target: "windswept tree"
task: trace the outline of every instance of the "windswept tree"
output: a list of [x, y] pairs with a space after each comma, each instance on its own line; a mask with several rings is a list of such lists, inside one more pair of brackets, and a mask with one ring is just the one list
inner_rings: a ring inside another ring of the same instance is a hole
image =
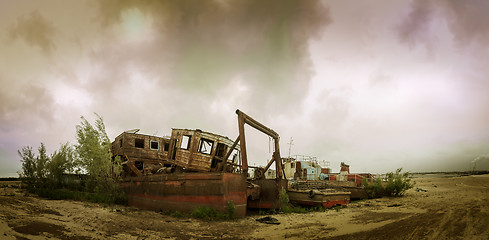
[[38, 148], [38, 152], [39, 154], [36, 159], [37, 159], [36, 164], [36, 170], [37, 178], [43, 182], [45, 182], [45, 180], [47, 177], [49, 172], [48, 171], [47, 166], [50, 160], [45, 147], [44, 143], [41, 143], [40, 147]]
[[37, 169], [36, 162], [36, 157], [31, 146], [26, 146], [19, 150], [18, 149], [18, 153], [21, 158], [22, 166], [22, 171], [19, 175], [28, 186], [32, 186], [36, 180], [36, 173]]
[[51, 160], [47, 163], [47, 168], [49, 172], [49, 177], [58, 187], [63, 185], [63, 174], [73, 173], [75, 168], [77, 167], [74, 156], [74, 149], [69, 143], [65, 143], [60, 146], [59, 150], [54, 151], [51, 155]]
[[38, 155], [34, 154], [32, 147], [28, 146], [24, 147], [20, 150], [18, 150], [18, 153], [21, 158], [22, 166], [22, 172], [20, 176], [26, 184], [27, 183], [28, 187], [42, 187], [47, 181], [48, 176], [50, 172], [48, 168], [48, 164], [50, 163], [50, 158], [47, 153], [44, 143], [42, 143], [38, 149]]
[[[42, 142], [38, 150], [38, 156], [34, 153], [32, 147], [27, 146], [18, 151], [22, 164], [22, 171], [18, 174], [27, 185], [28, 190], [36, 193], [40, 196], [56, 199], [66, 198], [67, 197], [76, 198], [80, 197], [91, 201], [111, 203], [125, 203], [125, 197], [119, 186], [118, 180], [120, 179], [121, 166], [119, 157], [113, 159], [110, 149], [111, 144], [106, 132], [103, 120], [98, 114], [94, 125], [90, 124], [83, 116], [80, 124], [76, 126], [77, 140], [77, 144], [73, 146], [68, 143], [62, 144], [59, 149], [48, 155], [44, 144]], [[78, 181], [74, 181], [69, 177], [64, 180], [64, 174], [79, 173], [81, 172], [87, 173], [88, 179], [83, 178]], [[77, 192], [84, 188], [86, 192], [81, 195], [70, 191], [73, 190]]]
[[121, 168], [119, 159], [112, 160], [112, 155], [110, 149], [110, 141], [107, 135], [102, 118], [96, 114], [97, 118], [94, 125], [90, 124], [82, 115], [80, 125], [76, 126], [77, 139], [78, 143], [75, 147], [77, 153], [80, 161], [81, 167], [86, 170], [89, 177], [89, 181], [87, 187], [92, 188], [90, 190], [95, 192], [110, 193], [115, 193], [119, 192], [119, 188], [117, 182], [119, 180]]

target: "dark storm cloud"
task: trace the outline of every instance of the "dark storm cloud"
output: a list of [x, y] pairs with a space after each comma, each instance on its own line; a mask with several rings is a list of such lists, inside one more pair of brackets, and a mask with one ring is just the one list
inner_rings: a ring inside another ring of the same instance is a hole
[[425, 38], [430, 35], [429, 29], [429, 25], [432, 19], [433, 9], [431, 1], [422, 1], [416, 0], [411, 3], [412, 9], [409, 14], [403, 22], [399, 27], [399, 37], [400, 41], [406, 44], [411, 47], [413, 47], [418, 43], [427, 44], [427, 45], [431, 44], [431, 41], [426, 41], [429, 39]]
[[107, 124], [116, 129], [142, 128], [150, 134], [158, 130], [161, 135], [169, 134], [170, 127], [199, 128], [234, 137], [236, 128], [234, 109], [239, 108], [265, 122], [270, 115], [297, 113], [307, 93], [313, 73], [309, 50], [310, 41], [321, 34], [331, 22], [329, 11], [320, 1], [235, 1], [102, 1], [92, 2], [96, 7], [99, 16], [94, 21], [101, 26], [98, 40], [101, 47], [93, 47], [89, 57], [96, 70], [91, 69], [90, 80], [79, 84], [92, 96], [94, 110], [106, 116]]
[[[172, 79], [180, 87], [186, 90], [210, 94], [233, 78], [242, 78], [248, 83], [256, 95], [266, 98], [270, 96], [269, 91], [274, 91], [275, 98], [279, 96], [284, 99], [297, 97], [306, 92], [311, 74], [308, 46], [309, 40], [318, 35], [325, 26], [330, 23], [329, 10], [317, 1], [246, 1], [242, 0], [224, 1], [129, 1], [98, 1], [99, 16], [97, 20], [105, 27], [128, 23], [127, 15], [136, 10], [151, 21], [158, 34], [150, 46], [139, 46], [138, 48], [147, 54], [143, 55], [155, 63], [149, 64], [149, 60], [141, 59], [142, 65], [155, 67], [152, 72], [157, 72], [166, 69], [166, 79]], [[141, 55], [135, 53], [136, 59]]]
[[438, 39], [428, 38], [436, 29], [430, 29], [429, 26], [432, 22], [434, 18], [440, 19], [446, 23], [457, 42], [463, 46], [472, 42], [485, 43], [489, 43], [489, 28], [486, 26], [489, 21], [489, 2], [482, 0], [469, 0], [465, 1], [447, 0], [414, 0], [411, 4], [411, 9], [408, 15], [398, 27], [398, 32], [400, 41], [412, 46], [416, 44], [431, 44]]
[[469, 43], [472, 41], [480, 41], [484, 43], [489, 43], [489, 30], [488, 26], [489, 20], [489, 1], [481, 0], [476, 0], [458, 1], [454, 0], [448, 1], [440, 1], [440, 5], [445, 6], [447, 21], [450, 25], [450, 28], [460, 43], [465, 44]]
[[25, 16], [21, 16], [17, 21], [15, 25], [11, 27], [10, 32], [10, 37], [15, 40], [16, 39], [22, 39], [28, 44], [32, 46], [36, 46], [40, 48], [43, 52], [49, 54], [56, 49], [56, 46], [53, 39], [55, 34], [55, 29], [50, 22], [49, 22], [37, 11], [32, 11], [29, 15]]

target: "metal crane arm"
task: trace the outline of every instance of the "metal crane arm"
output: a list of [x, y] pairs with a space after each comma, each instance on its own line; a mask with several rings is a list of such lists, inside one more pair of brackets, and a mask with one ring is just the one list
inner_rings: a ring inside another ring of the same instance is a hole
[[280, 155], [279, 142], [279, 136], [276, 132], [250, 117], [243, 112], [238, 109], [237, 108], [236, 113], [238, 116], [239, 140], [242, 159], [242, 169], [244, 173], [247, 173], [248, 167], [246, 148], [245, 136], [244, 125], [245, 123], [267, 135], [274, 139], [275, 149], [274, 153], [272, 158], [263, 171], [266, 171], [274, 161], [276, 165], [277, 178], [282, 178], [282, 163]]

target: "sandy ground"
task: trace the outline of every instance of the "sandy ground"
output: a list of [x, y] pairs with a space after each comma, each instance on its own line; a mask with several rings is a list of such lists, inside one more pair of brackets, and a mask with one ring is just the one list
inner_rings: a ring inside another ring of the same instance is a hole
[[[414, 189], [408, 191], [403, 198], [386, 198], [365, 200], [352, 203], [341, 209], [302, 214], [277, 214], [272, 216], [279, 220], [280, 225], [269, 225], [255, 221], [263, 215], [252, 215], [242, 219], [227, 221], [204, 221], [186, 218], [176, 218], [155, 212], [135, 209], [123, 206], [103, 206], [98, 204], [61, 200], [46, 200], [27, 194], [16, 188], [5, 186], [5, 181], [0, 183], [0, 239], [178, 239], [396, 239], [489, 239], [489, 175], [454, 177], [444, 177], [437, 175], [428, 175], [415, 179], [417, 184]], [[416, 187], [427, 191], [416, 191]]]

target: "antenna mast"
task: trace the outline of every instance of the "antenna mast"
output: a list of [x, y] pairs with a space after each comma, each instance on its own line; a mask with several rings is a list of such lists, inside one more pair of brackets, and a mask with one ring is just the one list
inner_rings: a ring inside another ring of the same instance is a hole
[[290, 142], [288, 143], [289, 147], [288, 158], [290, 159], [291, 146], [293, 145], [292, 141], [293, 142], [292, 136], [290, 139]]

